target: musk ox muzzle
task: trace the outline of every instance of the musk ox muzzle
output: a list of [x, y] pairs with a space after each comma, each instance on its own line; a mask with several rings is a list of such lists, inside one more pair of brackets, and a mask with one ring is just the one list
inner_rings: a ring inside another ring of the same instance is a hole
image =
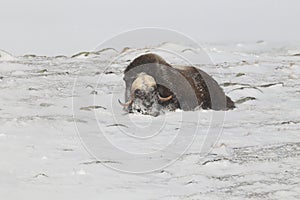
[[173, 111], [177, 109], [188, 110], [193, 110], [197, 108], [219, 110], [224, 110], [233, 109], [235, 106], [233, 101], [228, 97], [225, 94], [216, 81], [210, 76], [201, 70], [191, 66], [183, 67], [174, 67], [169, 64], [159, 56], [155, 54], [149, 53], [140, 56], [133, 60], [127, 67], [124, 72], [124, 80], [126, 85], [125, 98], [126, 102], [122, 103], [119, 99], [119, 102], [125, 109], [128, 113], [139, 113], [149, 115], [156, 116], [165, 111]]

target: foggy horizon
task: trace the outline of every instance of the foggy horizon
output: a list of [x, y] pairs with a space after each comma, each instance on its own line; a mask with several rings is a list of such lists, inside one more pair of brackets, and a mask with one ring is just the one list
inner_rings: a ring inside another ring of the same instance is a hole
[[277, 43], [299, 43], [299, 27], [295, 22], [300, 16], [299, 10], [300, 4], [297, 0], [282, 1], [278, 0], [249, 1], [245, 2], [234, 0], [219, 1], [215, 0], [209, 1], [166, 1], [160, 2], [156, 0], [148, 2], [138, 3], [141, 1], [133, 0], [122, 2], [117, 1], [101, 2], [95, 0], [74, 2], [69, 0], [55, 1], [45, 0], [47, 1], [29, 0], [20, 2], [3, 0], [0, 9], [0, 20], [1, 26], [0, 49], [7, 51], [15, 55], [33, 54], [44, 55], [71, 55], [78, 52], [90, 50], [94, 48], [100, 43], [122, 32], [143, 27], [153, 27], [171, 29], [182, 33], [201, 43], [254, 42], [260, 40]]

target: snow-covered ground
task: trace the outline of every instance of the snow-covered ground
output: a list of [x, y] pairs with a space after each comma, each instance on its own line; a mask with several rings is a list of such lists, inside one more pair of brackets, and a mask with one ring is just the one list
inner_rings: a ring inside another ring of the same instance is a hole
[[[136, 115], [126, 115], [117, 103], [118, 97], [123, 101], [124, 84], [122, 78], [125, 67], [134, 57], [134, 53], [124, 56], [112, 49], [91, 53], [86, 52], [70, 57], [63, 56], [49, 57], [30, 55], [15, 57], [4, 51], [0, 52], [0, 199], [130, 199], [300, 199], [300, 49], [290, 46], [278, 47], [262, 41], [251, 44], [212, 44], [203, 46], [214, 64], [193, 63], [214, 77], [237, 104], [237, 109], [226, 112], [224, 124], [211, 123], [211, 119], [220, 113], [213, 111], [177, 112], [167, 113], [156, 118]], [[214, 137], [210, 142], [216, 146], [203, 158], [202, 143], [207, 137], [207, 130], [222, 129], [222, 134]], [[190, 144], [182, 138], [176, 142], [177, 132], [183, 130], [187, 138], [192, 138], [196, 127], [200, 128], [194, 142], [187, 151], [182, 151], [181, 144]], [[145, 153], [144, 157], [123, 157], [111, 148], [105, 138], [123, 151]], [[150, 152], [162, 149], [174, 141], [178, 147], [162, 153], [160, 157], [149, 157]], [[134, 141], [135, 137], [147, 137], [149, 130], [161, 129], [160, 133], [147, 140]], [[171, 48], [192, 55], [194, 49], [180, 49], [171, 44], [164, 44], [163, 48]], [[169, 63], [181, 65], [180, 60], [164, 55]], [[143, 169], [147, 171], [156, 170], [149, 173], [133, 174], [120, 171], [135, 172]], [[99, 133], [104, 133], [105, 137], [100, 138]], [[179, 160], [169, 165], [175, 158]], [[123, 132], [133, 134], [128, 136]], [[144, 49], [137, 52], [142, 54]], [[93, 155], [97, 155], [98, 162]]]

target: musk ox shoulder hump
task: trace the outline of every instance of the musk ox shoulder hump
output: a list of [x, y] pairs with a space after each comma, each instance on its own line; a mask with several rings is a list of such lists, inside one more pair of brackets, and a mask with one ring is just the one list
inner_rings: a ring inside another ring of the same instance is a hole
[[157, 55], [152, 53], [148, 53], [140, 56], [134, 59], [127, 67], [124, 72], [125, 73], [134, 68], [142, 65], [155, 63], [167, 66], [172, 67], [171, 65], [166, 62], [163, 58]]

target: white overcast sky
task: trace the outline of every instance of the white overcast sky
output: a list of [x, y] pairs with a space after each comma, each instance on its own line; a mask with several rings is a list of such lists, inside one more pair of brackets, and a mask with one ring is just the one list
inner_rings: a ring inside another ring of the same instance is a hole
[[294, 0], [170, 0], [110, 0], [106, 1], [96, 0], [0, 0], [0, 49], [5, 50], [15, 55], [19, 55], [31, 53], [47, 55], [57, 55], [62, 54], [69, 55], [79, 51], [90, 50], [106, 39], [120, 32], [140, 27], [159, 27], [177, 30], [193, 38], [199, 42], [232, 42], [264, 40], [274, 42], [300, 42], [300, 0]]

